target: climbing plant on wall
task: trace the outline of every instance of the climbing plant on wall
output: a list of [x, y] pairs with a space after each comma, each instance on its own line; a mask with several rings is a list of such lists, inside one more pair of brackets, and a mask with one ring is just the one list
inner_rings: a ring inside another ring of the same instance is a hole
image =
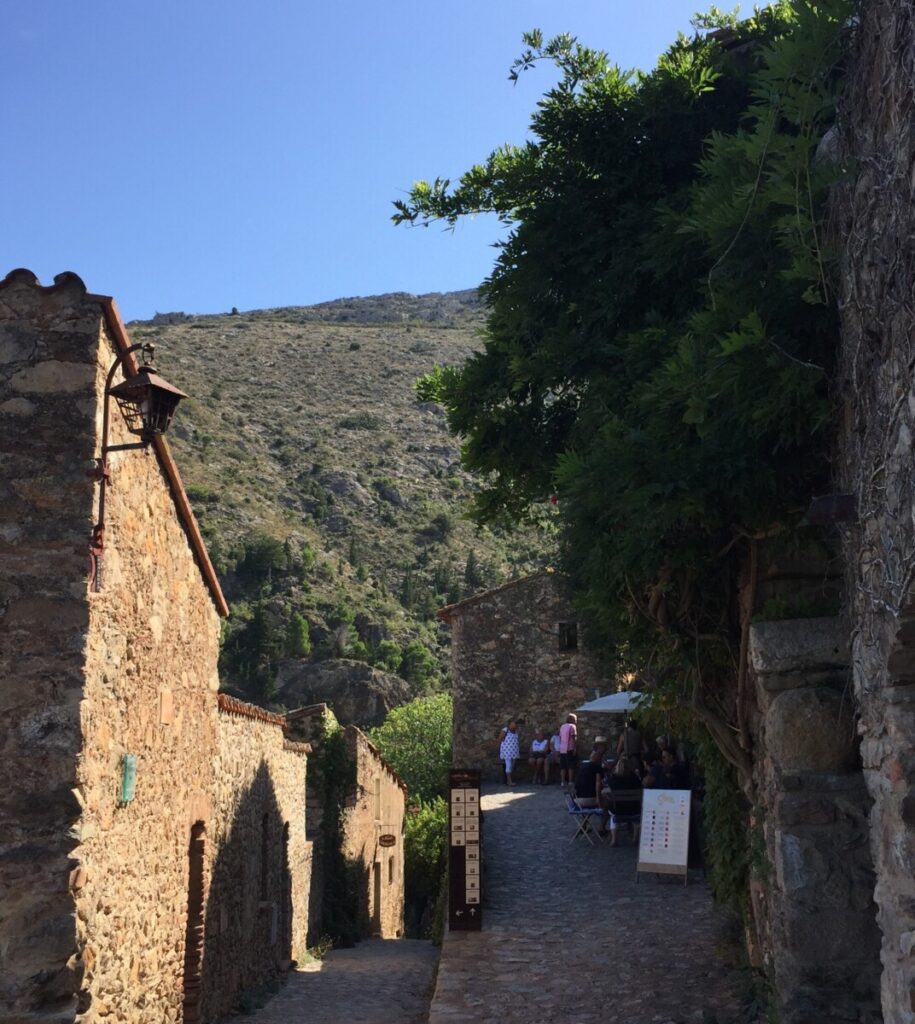
[[554, 64], [559, 80], [539, 101], [526, 145], [500, 148], [458, 180], [416, 183], [394, 213], [396, 223], [455, 222], [476, 211], [495, 211], [510, 229], [483, 290], [489, 311], [485, 348], [462, 368], [441, 368], [421, 386], [446, 405], [451, 429], [462, 437], [464, 462], [484, 480], [473, 511], [480, 520], [522, 519], [554, 493], [562, 514], [564, 557], [590, 621], [590, 638], [680, 703], [688, 703], [748, 789], [752, 784], [746, 705], [746, 649], [760, 542], [802, 530], [804, 509], [827, 477], [826, 432], [832, 413], [828, 385], [838, 327], [831, 287], [833, 259], [825, 240], [823, 204], [839, 169], [815, 154], [832, 121], [841, 77], [842, 32], [854, 6], [846, 0], [784, 0], [737, 24], [716, 11], [698, 22], [693, 38], [679, 37], [649, 74], [622, 72], [603, 54], [562, 35], [546, 42], [537, 31], [525, 36], [526, 51], [511, 68], [514, 77], [543, 62]]

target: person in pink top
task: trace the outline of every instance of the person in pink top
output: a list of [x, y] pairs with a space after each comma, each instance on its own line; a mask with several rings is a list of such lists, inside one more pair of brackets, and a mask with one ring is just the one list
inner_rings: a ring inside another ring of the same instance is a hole
[[566, 721], [560, 728], [559, 734], [560, 740], [559, 744], [560, 764], [560, 783], [571, 785], [574, 781], [577, 762], [577, 716], [573, 713], [569, 713]]

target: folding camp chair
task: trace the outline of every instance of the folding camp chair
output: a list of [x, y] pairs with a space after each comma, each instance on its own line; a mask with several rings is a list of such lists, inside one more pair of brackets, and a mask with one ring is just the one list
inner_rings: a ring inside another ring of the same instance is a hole
[[576, 830], [570, 838], [570, 842], [581, 836], [587, 839], [590, 844], [594, 845], [594, 838], [595, 834], [600, 842], [602, 838], [595, 829], [591, 819], [595, 815], [600, 816], [604, 813], [602, 807], [581, 807], [574, 795], [570, 793], [567, 796], [567, 806], [568, 812], [576, 822]]

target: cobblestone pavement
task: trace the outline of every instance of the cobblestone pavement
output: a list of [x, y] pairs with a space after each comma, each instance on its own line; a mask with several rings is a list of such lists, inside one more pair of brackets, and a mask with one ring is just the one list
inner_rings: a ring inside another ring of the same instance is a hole
[[617, 847], [588, 845], [583, 839], [568, 841], [574, 830], [558, 786], [504, 788], [484, 794], [484, 931], [447, 933], [428, 1024], [526, 1024], [546, 1020], [580, 1024], [600, 1021], [624, 1024], [689, 1024], [714, 1020], [722, 1024], [734, 1021], [738, 1005], [730, 987], [731, 970], [715, 953], [722, 925], [707, 887], [694, 871], [686, 888], [680, 877], [643, 875], [636, 885], [636, 849], [627, 837]]
[[352, 949], [333, 950], [324, 960], [292, 972], [283, 988], [265, 1006], [249, 1019], [254, 1024], [344, 1024], [351, 1021], [359, 1024], [425, 1024], [439, 950], [429, 942], [409, 940], [375, 940], [362, 941]]

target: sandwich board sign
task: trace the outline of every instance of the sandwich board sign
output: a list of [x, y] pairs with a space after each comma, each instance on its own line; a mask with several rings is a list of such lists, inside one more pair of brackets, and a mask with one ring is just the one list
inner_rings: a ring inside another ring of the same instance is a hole
[[637, 872], [672, 874], [682, 874], [686, 885], [687, 875], [691, 793], [687, 790], [676, 790], [648, 788], [643, 791]]
[[451, 770], [449, 781], [449, 930], [480, 930], [482, 923], [481, 898], [482, 859], [481, 853], [480, 772], [476, 770]]

